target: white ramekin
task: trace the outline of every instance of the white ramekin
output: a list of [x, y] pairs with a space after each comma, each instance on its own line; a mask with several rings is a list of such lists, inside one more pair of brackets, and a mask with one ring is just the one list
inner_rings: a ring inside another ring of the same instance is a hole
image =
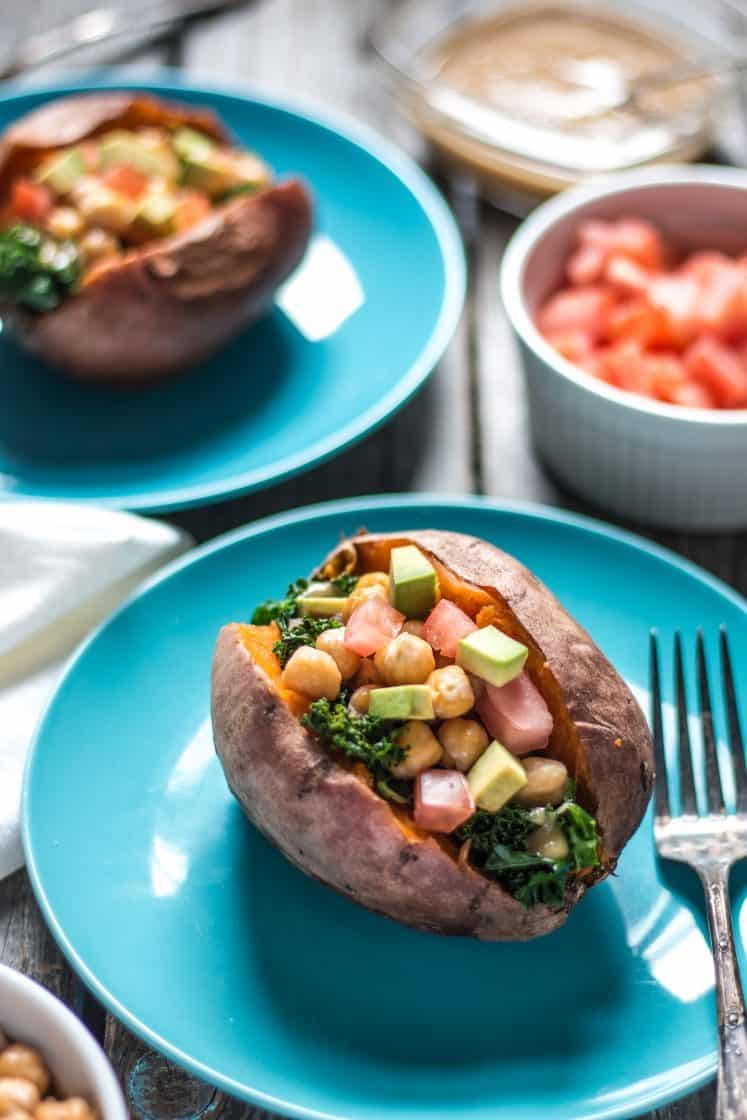
[[579, 222], [589, 218], [605, 219], [633, 215], [653, 220], [665, 237], [683, 249], [710, 248], [736, 254], [747, 250], [747, 170], [720, 167], [673, 165], [625, 172], [566, 192], [539, 207], [516, 231], [505, 253], [501, 276], [502, 298], [519, 345], [527, 385], [531, 431], [535, 448], [553, 473], [572, 490], [601, 507], [644, 523], [678, 529], [721, 530], [747, 527], [747, 410], [714, 411], [680, 408], [617, 390], [573, 365], [544, 340], [532, 321], [535, 310], [560, 283]]
[[96, 1108], [101, 1120], [128, 1120], [128, 1112], [116, 1077], [105, 1055], [92, 1036], [73, 1013], [41, 986], [6, 966], [0, 965], [0, 1027], [11, 1041], [23, 1042], [40, 1050], [53, 1076], [55, 1088], [62, 1096], [82, 1096]]

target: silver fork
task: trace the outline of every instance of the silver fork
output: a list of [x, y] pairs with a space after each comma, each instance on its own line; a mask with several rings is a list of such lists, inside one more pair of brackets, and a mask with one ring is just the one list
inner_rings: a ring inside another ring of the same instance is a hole
[[696, 871], [704, 888], [715, 967], [719, 1038], [719, 1063], [715, 1120], [747, 1120], [747, 1029], [745, 1025], [745, 1006], [734, 943], [729, 892], [729, 875], [732, 865], [747, 856], [747, 774], [727, 634], [722, 626], [720, 633], [720, 668], [736, 797], [736, 813], [727, 812], [718, 765], [708, 673], [702, 631], [698, 631], [696, 645], [698, 704], [704, 753], [707, 814], [700, 816], [696, 800], [680, 633], [675, 634], [674, 658], [677, 719], [677, 765], [679, 770], [681, 814], [672, 816], [665, 759], [657, 634], [652, 630], [650, 641], [650, 660], [653, 734], [656, 771], [654, 837], [659, 857], [687, 864]]

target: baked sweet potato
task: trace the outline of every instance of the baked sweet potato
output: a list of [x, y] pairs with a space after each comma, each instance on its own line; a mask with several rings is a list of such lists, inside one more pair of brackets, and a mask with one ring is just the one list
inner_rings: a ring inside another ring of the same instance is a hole
[[[86, 265], [60, 299], [32, 302], [8, 298], [7, 286], [0, 298], [2, 318], [22, 346], [78, 380], [98, 383], [139, 384], [159, 379], [201, 361], [268, 309], [277, 286], [292, 272], [304, 253], [311, 232], [312, 208], [309, 192], [301, 181], [263, 182], [251, 193], [239, 193], [234, 186], [210, 198], [205, 192], [185, 188], [176, 176], [171, 194], [175, 216], [151, 229], [136, 217], [123, 234], [118, 213], [94, 209], [104, 227], [99, 236], [114, 237], [118, 251]], [[232, 148], [228, 133], [213, 113], [187, 105], [177, 105], [143, 94], [113, 92], [66, 97], [44, 105], [14, 123], [0, 139], [0, 210], [5, 229], [22, 220], [47, 236], [55, 221], [75, 224], [76, 185], [52, 198], [41, 173], [61, 152], [87, 153], [110, 137], [155, 136], [193, 135], [222, 154], [248, 155]], [[126, 154], [107, 168], [102, 185], [121, 199], [139, 183], [147, 195], [161, 190], [157, 177], [127, 167]]]
[[[215, 746], [229, 785], [249, 819], [301, 869], [372, 910], [422, 930], [494, 940], [527, 940], [558, 928], [587, 889], [610, 873], [645, 812], [653, 785], [653, 756], [648, 726], [629, 689], [583, 629], [537, 579], [514, 558], [481, 540], [443, 530], [357, 536], [341, 544], [321, 566], [310, 589], [298, 583], [282, 601], [260, 605], [251, 625], [227, 624], [218, 635], [212, 669], [212, 712]], [[434, 704], [409, 723], [370, 715], [395, 699], [421, 702], [425, 688]], [[511, 750], [487, 741], [485, 728], [507, 705], [514, 722], [502, 723]], [[475, 669], [474, 650], [495, 640], [500, 651]], [[405, 593], [417, 612], [413, 619], [395, 609]], [[519, 791], [505, 798], [504, 771], [518, 781]], [[395, 561], [414, 563], [415, 567], [399, 576]], [[438, 786], [434, 818], [427, 789]], [[484, 776], [487, 763], [500, 758], [500, 768]], [[357, 652], [378, 644], [372, 659]], [[558, 773], [568, 781], [553, 792]]]

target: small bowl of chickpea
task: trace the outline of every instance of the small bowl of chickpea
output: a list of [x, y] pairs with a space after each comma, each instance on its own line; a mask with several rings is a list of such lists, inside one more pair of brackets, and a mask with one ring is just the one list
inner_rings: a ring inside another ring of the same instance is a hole
[[116, 1077], [102, 1050], [76, 1016], [46, 990], [28, 978], [6, 966], [0, 965], [0, 1117], [4, 1120], [127, 1120], [128, 1112]]

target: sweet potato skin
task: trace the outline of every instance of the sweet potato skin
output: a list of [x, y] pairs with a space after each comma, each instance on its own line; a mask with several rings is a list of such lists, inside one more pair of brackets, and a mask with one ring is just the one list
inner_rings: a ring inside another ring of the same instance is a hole
[[[460, 865], [434, 838], [407, 834], [386, 802], [320, 747], [279, 698], [271, 681], [253, 660], [242, 637], [241, 626], [224, 626], [217, 640], [212, 673], [212, 715], [215, 745], [230, 787], [249, 819], [299, 868], [370, 909], [411, 926], [436, 933], [499, 941], [525, 940], [549, 933], [561, 926], [586, 887], [580, 882], [571, 887], [563, 909], [525, 908], [499, 886], [470, 867]], [[547, 588], [511, 556], [478, 539], [441, 531], [410, 531], [391, 536], [362, 534], [339, 545], [320, 569], [329, 575], [356, 564], [365, 570], [367, 558], [381, 559], [380, 546], [414, 543], [463, 581], [502, 597], [539, 646], [576, 724], [578, 743], [604, 839], [605, 858], [599, 879], [614, 868], [617, 856], [640, 822], [652, 790], [653, 764], [651, 741], [644, 717], [623, 681], [579, 624], [572, 619]]]
[[221, 629], [213, 658], [211, 702], [215, 747], [230, 787], [248, 818], [301, 870], [371, 910], [424, 931], [500, 941], [529, 939], [552, 931], [564, 923], [568, 910], [552, 911], [543, 907], [526, 909], [498, 886], [468, 867], [461, 868], [433, 839], [412, 840], [400, 827], [388, 804], [352, 773], [337, 763], [308, 733], [278, 697], [265, 673], [252, 660], [237, 624]]
[[[141, 385], [169, 376], [203, 360], [269, 309], [276, 288], [292, 272], [304, 254], [312, 228], [312, 200], [304, 183], [293, 178], [221, 206], [188, 231], [129, 252], [116, 265], [93, 276], [78, 292], [53, 310], [39, 315], [17, 307], [2, 308], [3, 318], [20, 345], [77, 380], [100, 384]], [[189, 124], [223, 141], [229, 140], [225, 130], [213, 113], [134, 94], [102, 93], [52, 101], [14, 124], [0, 141], [0, 198], [13, 179], [55, 146], [75, 142], [114, 127], [133, 127], [143, 124]]]

